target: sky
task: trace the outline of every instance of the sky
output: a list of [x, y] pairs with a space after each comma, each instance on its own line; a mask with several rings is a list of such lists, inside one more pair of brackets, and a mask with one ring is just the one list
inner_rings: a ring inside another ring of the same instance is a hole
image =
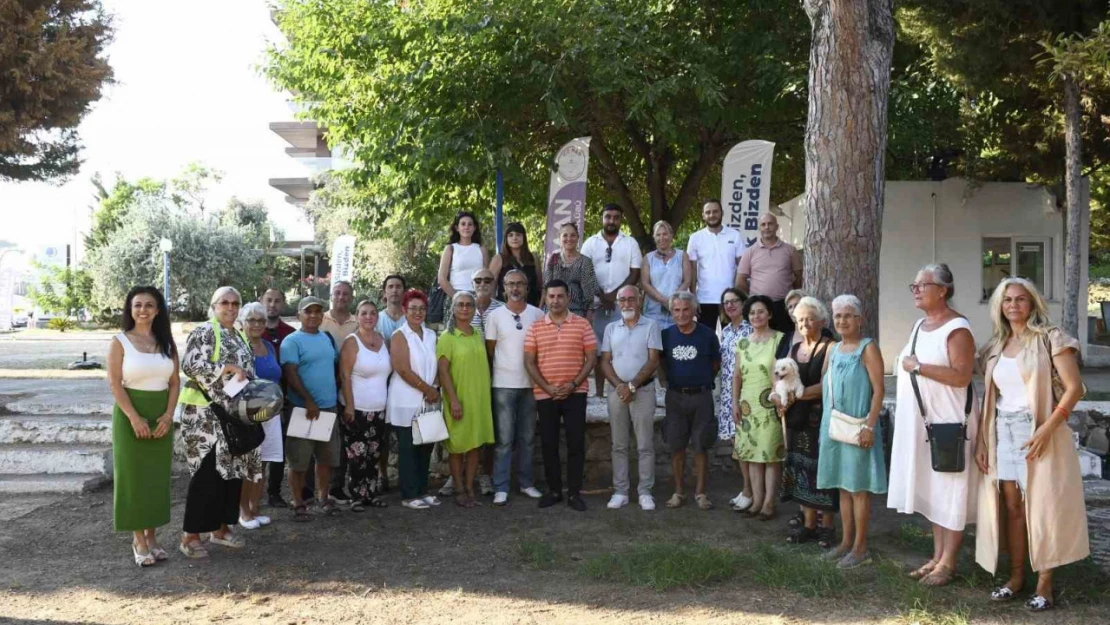
[[231, 196], [264, 201], [274, 221], [286, 231], [287, 239], [311, 239], [312, 227], [304, 222], [301, 210], [285, 202], [283, 193], [267, 185], [270, 177], [302, 177], [307, 171], [283, 151], [288, 144], [267, 128], [270, 122], [294, 119], [285, 94], [275, 91], [258, 71], [267, 42], [282, 41], [264, 0], [104, 0], [105, 8], [115, 16], [116, 38], [106, 51], [118, 84], [109, 87], [80, 124], [79, 133], [84, 146], [82, 170], [63, 184], [0, 182], [0, 238], [32, 250], [72, 243], [88, 226], [93, 188], [89, 180], [98, 171], [109, 185], [117, 172], [127, 179], [172, 177], [194, 160], [224, 172], [224, 180], [208, 194], [208, 206], [223, 206]]

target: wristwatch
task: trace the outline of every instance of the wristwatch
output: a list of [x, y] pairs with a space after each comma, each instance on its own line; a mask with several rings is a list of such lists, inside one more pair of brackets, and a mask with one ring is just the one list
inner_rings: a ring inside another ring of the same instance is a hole
[[918, 362], [911, 371], [911, 374], [920, 375], [921, 368], [921, 364], [922, 363]]

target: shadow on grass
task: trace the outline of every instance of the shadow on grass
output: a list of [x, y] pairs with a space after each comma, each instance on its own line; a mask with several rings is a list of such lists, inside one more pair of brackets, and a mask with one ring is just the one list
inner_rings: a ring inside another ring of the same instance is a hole
[[731, 551], [699, 544], [660, 542], [630, 547], [618, 552], [598, 555], [588, 559], [579, 569], [583, 575], [595, 579], [648, 587], [660, 591], [676, 588], [698, 588], [733, 578], [739, 571], [740, 559]]

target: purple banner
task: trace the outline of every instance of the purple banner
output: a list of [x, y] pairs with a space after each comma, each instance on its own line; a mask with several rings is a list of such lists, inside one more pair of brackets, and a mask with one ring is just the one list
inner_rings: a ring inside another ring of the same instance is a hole
[[558, 237], [558, 229], [565, 223], [574, 223], [578, 228], [580, 235], [584, 235], [584, 221], [590, 137], [580, 137], [569, 142], [561, 148], [555, 159], [555, 168], [551, 175], [549, 190], [549, 200], [547, 210], [547, 227], [545, 239], [545, 260], [559, 248]]

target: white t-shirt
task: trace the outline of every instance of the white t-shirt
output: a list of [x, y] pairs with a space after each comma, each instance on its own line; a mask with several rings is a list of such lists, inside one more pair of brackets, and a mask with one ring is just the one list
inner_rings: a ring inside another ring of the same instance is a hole
[[492, 387], [497, 388], [511, 388], [515, 389], [532, 388], [533, 383], [524, 366], [524, 345], [527, 332], [532, 324], [544, 318], [544, 313], [539, 308], [529, 305], [519, 316], [511, 311], [507, 305], [490, 312], [485, 322], [485, 339], [497, 341], [494, 356], [492, 375]]
[[739, 232], [732, 228], [725, 226], [716, 235], [706, 227], [694, 233], [688, 241], [687, 254], [691, 261], [697, 263], [697, 298], [700, 304], [719, 304], [721, 295], [725, 289], [734, 286], [738, 259], [742, 256], [745, 247]]
[[642, 262], [642, 255], [635, 239], [622, 233], [618, 234], [612, 245], [612, 253], [608, 254], [609, 244], [600, 232], [588, 238], [581, 248], [581, 253], [591, 259], [597, 282], [601, 290], [607, 293], [615, 290], [627, 279], [633, 269], [640, 269]]

